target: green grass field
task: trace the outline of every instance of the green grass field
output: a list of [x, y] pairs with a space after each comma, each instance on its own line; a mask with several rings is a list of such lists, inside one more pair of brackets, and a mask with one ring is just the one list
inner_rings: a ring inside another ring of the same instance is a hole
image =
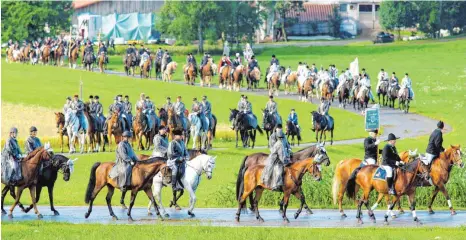
[[444, 240], [457, 239], [463, 239], [466, 232], [466, 227], [456, 228], [376, 228], [354, 229], [304, 229], [279, 227], [281, 228], [247, 227], [236, 228], [200, 226], [168, 226], [163, 224], [147, 225], [116, 225], [80, 224], [52, 223], [37, 221], [32, 222], [2, 223], [2, 237], [9, 239], [26, 239], [49, 240], [52, 235], [54, 239], [169, 239], [202, 239], [206, 240], [229, 239], [255, 239], [259, 240], [266, 239], [335, 239], [356, 240], [365, 239], [369, 240], [373, 239], [382, 240], [380, 239], [415, 240], [440, 239]]
[[[291, 47], [265, 49], [258, 57], [262, 69], [266, 68], [270, 55], [276, 54], [283, 65], [290, 65], [295, 69], [299, 61], [327, 66], [333, 62], [341, 70], [358, 56], [361, 68], [365, 67], [374, 80], [381, 67], [390, 73], [395, 71], [400, 79], [408, 71], [413, 81], [416, 98], [410, 111], [437, 119], [441, 119], [453, 127], [452, 131], [444, 136], [444, 146], [451, 144], [461, 144], [463, 148], [466, 144], [464, 135], [466, 110], [466, 65], [466, 39], [445, 42], [422, 41], [380, 46], [312, 47], [305, 48]], [[140, 92], [146, 92], [160, 106], [166, 96], [184, 95], [185, 103], [190, 106], [192, 97], [206, 94], [214, 105], [214, 112], [223, 124], [227, 124], [228, 108], [235, 107], [240, 94], [217, 90], [173, 84], [167, 84], [152, 80], [142, 80], [50, 67], [2, 64], [2, 101], [14, 104], [36, 105], [60, 110], [65, 97], [78, 92], [80, 78], [84, 83], [84, 96], [97, 93], [107, 107], [112, 97], [118, 93], [131, 95], [133, 103]], [[288, 236], [342, 239], [364, 238], [371, 239], [449, 239], [462, 238], [465, 228], [447, 229], [438, 228], [402, 229], [366, 229], [362, 231], [355, 229], [286, 229], [253, 228], [177, 227], [155, 225], [151, 226], [137, 226], [137, 236], [141, 238], [152, 238], [158, 236], [172, 238], [203, 238], [207, 239], [252, 237], [257, 239], [278, 238]], [[198, 200], [196, 207], [235, 207], [234, 183], [240, 162], [246, 154], [265, 150], [253, 150], [235, 149], [230, 141], [216, 141], [215, 146], [227, 147], [225, 150], [213, 151], [211, 155], [219, 155], [212, 180], [203, 179], [197, 192]], [[53, 234], [58, 238], [81, 239], [83, 230], [90, 233], [85, 238], [110, 238], [116, 233], [124, 237], [135, 237], [129, 231], [136, 226], [108, 226], [101, 230], [99, 225], [75, 225], [56, 223], [6, 223], [2, 235], [16, 239], [46, 238]], [[334, 166], [342, 159], [363, 156], [362, 143], [357, 145], [327, 147], [333, 165], [324, 169], [324, 180], [318, 183], [306, 178], [303, 186], [307, 201], [311, 208], [333, 208], [330, 189]], [[92, 164], [97, 161], [114, 161], [114, 152], [80, 156], [70, 182], [57, 181], [55, 200], [56, 205], [84, 205], [84, 193]], [[330, 112], [336, 122], [335, 139], [357, 138], [364, 136], [362, 117], [332, 107]], [[447, 186], [455, 209], [466, 209], [466, 170], [454, 167], [450, 181]], [[316, 109], [315, 105], [289, 100], [278, 100], [281, 115], [285, 116], [292, 107], [297, 109], [300, 116], [300, 123], [305, 130], [305, 141], [312, 141], [314, 135], [310, 133], [309, 111]], [[425, 151], [428, 135], [416, 138], [399, 140], [397, 147], [400, 151], [418, 148], [421, 152]], [[417, 207], [425, 210], [432, 188], [417, 189]], [[275, 207], [280, 194], [265, 193], [261, 201], [261, 207]], [[265, 104], [266, 98], [249, 94], [256, 115]], [[439, 193], [434, 209], [447, 209], [445, 198]], [[111, 68], [122, 71], [122, 67], [114, 59], [122, 60], [120, 56], [111, 57]], [[146, 206], [147, 198], [140, 194], [135, 205]], [[96, 200], [96, 205], [104, 205], [105, 189]], [[40, 204], [48, 204], [47, 195], [43, 191]], [[344, 208], [353, 208], [354, 204], [346, 199]], [[260, 135], [258, 145], [266, 144], [265, 137]], [[183, 62], [184, 56], [176, 55], [174, 61]], [[180, 203], [186, 207], [188, 199], [183, 197]], [[176, 72], [176, 79], [181, 79], [181, 69]], [[291, 207], [297, 207], [297, 201], [292, 198]], [[35, 113], [24, 113], [24, 117], [33, 117]], [[30, 202], [29, 197], [24, 197], [23, 202]], [[11, 199], [7, 197], [6, 204], [11, 203]], [[168, 202], [168, 197], [163, 198], [164, 203]], [[23, 139], [27, 133], [20, 133]], [[117, 201], [118, 192], [113, 201]], [[377, 83], [373, 80], [373, 88]], [[65, 232], [61, 228], [70, 229]]]

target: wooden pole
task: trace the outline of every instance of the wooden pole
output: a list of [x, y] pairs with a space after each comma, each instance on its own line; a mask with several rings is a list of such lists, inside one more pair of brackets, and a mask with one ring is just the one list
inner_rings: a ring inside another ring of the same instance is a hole
[[70, 38], [68, 42], [68, 58], [70, 58], [71, 53], [71, 49], [70, 45], [71, 47], [72, 32], [72, 26], [70, 26]]

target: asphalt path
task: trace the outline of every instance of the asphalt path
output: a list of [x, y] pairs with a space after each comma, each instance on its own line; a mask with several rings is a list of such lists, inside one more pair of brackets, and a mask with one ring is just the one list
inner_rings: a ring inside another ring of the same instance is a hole
[[[42, 221], [55, 222], [65, 222], [79, 224], [151, 224], [184, 225], [218, 226], [237, 227], [251, 226], [260, 227], [285, 227], [308, 228], [343, 228], [386, 227], [416, 227], [420, 226], [439, 227], [458, 227], [466, 224], [466, 212], [462, 211], [458, 211], [457, 215], [452, 216], [449, 211], [438, 211], [434, 214], [430, 214], [426, 211], [417, 211], [417, 215], [421, 223], [414, 222], [411, 213], [399, 214], [396, 219], [388, 218], [388, 225], [384, 224], [384, 217], [385, 211], [381, 210], [375, 211], [376, 221], [375, 223], [368, 218], [367, 211], [364, 211], [363, 220], [364, 224], [358, 224], [355, 218], [356, 214], [355, 210], [346, 210], [347, 218], [342, 219], [338, 210], [319, 209], [313, 210], [313, 214], [309, 214], [303, 211], [297, 220], [293, 217], [296, 209], [288, 209], [287, 213], [290, 223], [285, 223], [277, 209], [260, 209], [260, 213], [265, 222], [257, 222], [254, 214], [250, 212], [241, 215], [240, 223], [236, 222], [235, 217], [236, 209], [230, 208], [202, 208], [194, 209], [195, 218], [188, 216], [186, 208], [182, 210], [166, 209], [170, 216], [166, 218], [162, 221], [154, 215], [148, 216], [146, 208], [133, 208], [132, 215], [134, 222], [128, 222], [127, 211], [114, 205], [113, 209], [119, 220], [112, 220], [106, 206], [94, 206], [93, 211], [88, 219], [84, 219], [84, 214], [88, 208], [84, 206], [59, 206], [55, 208], [60, 212], [60, 216], [54, 216], [48, 206], [39, 206], [39, 210], [43, 215]], [[14, 216], [11, 220], [7, 215], [2, 215], [1, 221], [17, 222], [35, 220], [38, 218], [32, 213], [24, 214], [17, 207], [14, 212]]]

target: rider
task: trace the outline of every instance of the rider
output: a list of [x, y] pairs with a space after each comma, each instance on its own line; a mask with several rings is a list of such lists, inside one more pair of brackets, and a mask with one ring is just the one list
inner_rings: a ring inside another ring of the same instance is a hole
[[408, 90], [408, 96], [409, 100], [415, 99], [414, 98], [414, 93], [412, 89], [412, 80], [409, 78], [408, 73], [405, 73], [405, 77], [402, 80], [401, 87], [402, 89], [407, 88]]
[[40, 140], [37, 136], [37, 128], [34, 126], [33, 125], [30, 129], [30, 135], [26, 141], [25, 144], [25, 153], [26, 155], [32, 152], [37, 148], [41, 147], [42, 145]]
[[152, 153], [151, 157], [167, 158], [167, 154], [169, 143], [168, 144], [168, 139], [166, 135], [167, 131], [167, 129], [165, 126], [161, 126], [159, 129], [158, 134], [153, 138], [154, 149]]
[[103, 53], [105, 57], [105, 63], [108, 63], [108, 60], [107, 47], [106, 47], [104, 42], [102, 42], [100, 47], [98, 51], [98, 55], [101, 55]]
[[377, 139], [378, 129], [374, 129], [374, 130], [369, 131], [369, 135], [364, 141], [364, 147], [365, 151], [364, 160], [362, 163], [365, 165], [372, 165], [377, 164], [378, 145], [381, 141]]
[[63, 111], [65, 115], [67, 111], [69, 111], [67, 110], [71, 108], [71, 97], [68, 96], [66, 99], [66, 101], [63, 107]]
[[378, 83], [376, 88], [378, 95], [380, 92], [380, 88], [379, 90], [381, 83], [382, 85], [382, 82], [390, 80], [388, 78], [388, 74], [385, 72], [383, 68], [382, 68], [378, 75]]
[[82, 59], [82, 63], [84, 63], [85, 57], [87, 53], [92, 54], [92, 62], [96, 61], [95, 60], [94, 52], [93, 47], [90, 41], [89, 41], [86, 46], [83, 52]]
[[128, 117], [125, 110], [125, 106], [122, 99], [122, 95], [120, 93], [117, 97], [118, 103], [117, 101], [118, 106], [114, 106], [118, 108], [118, 112], [120, 113], [120, 119], [123, 119], [123, 131], [132, 131], [132, 125], [130, 124], [129, 115]]
[[172, 102], [171, 104], [171, 98], [169, 97], [166, 98], [166, 102], [163, 106], [163, 110], [164, 108], [166, 112], [167, 111], [170, 109], [173, 109], [174, 106]]
[[[283, 132], [283, 128], [282, 124], [278, 124], [274, 131], [270, 136], [268, 140], [268, 146], [271, 151], [272, 149], [275, 144], [279, 139], [278, 136], [278, 132]], [[289, 153], [291, 156], [292, 152], [291, 147], [289, 143], [285, 138], [286, 148], [285, 148]]]
[[113, 179], [117, 178], [117, 183], [120, 188], [124, 192], [131, 188], [132, 169], [135, 164], [139, 160], [132, 148], [128, 140], [132, 137], [132, 133], [128, 131], [124, 131], [122, 135], [123, 139], [118, 145], [116, 152], [116, 160], [115, 164], [110, 172], [109, 177]]
[[399, 82], [397, 77], [396, 76], [395, 72], [392, 72], [392, 75], [389, 81], [389, 90], [390, 92], [392, 88], [398, 88], [399, 86], [398, 87]]
[[252, 55], [251, 58], [248, 63], [248, 76], [250, 75], [251, 71], [253, 71], [256, 66], [260, 71], [260, 69], [259, 65], [257, 61], [258, 60], [256, 60], [254, 55]]
[[123, 108], [123, 112], [125, 115], [131, 130], [131, 128], [133, 119], [132, 110], [132, 105], [130, 101], [129, 103], [129, 96], [127, 95], [125, 95], [124, 100], [122, 103]]
[[206, 129], [207, 125], [204, 113], [204, 106], [196, 99], [198, 98], [193, 98], [193, 102], [191, 110], [192, 113], [196, 113], [199, 118], [201, 121], [201, 125], [202, 129]]
[[197, 64], [195, 59], [193, 55], [191, 54], [193, 53], [189, 53], [187, 56], [186, 61], [186, 68], [184, 72], [187, 72], [188, 69], [190, 64], [192, 64], [194, 68], [194, 72], [197, 73]]
[[364, 74], [362, 79], [360, 81], [361, 86], [365, 86], [368, 90], [368, 94], [370, 99], [372, 102], [372, 103], [376, 103], [375, 102], [371, 89], [371, 85], [370, 80], [367, 75], [368, 74]]
[[392, 133], [390, 133], [387, 140], [388, 142], [383, 149], [382, 153], [382, 157], [383, 159], [381, 167], [385, 169], [387, 178], [387, 182], [389, 189], [389, 194], [394, 195], [396, 194], [394, 188], [394, 183], [395, 179], [393, 178], [393, 174], [395, 170], [396, 167], [399, 166], [404, 165], [398, 154], [397, 150], [395, 146], [397, 137]]
[[231, 66], [231, 63], [229, 59], [226, 55], [227, 54], [223, 54], [223, 56], [219, 64], [219, 68], [220, 66], [218, 73], [221, 74], [224, 67], [227, 66]]
[[[203, 57], [201, 61], [200, 70], [201, 70], [200, 72], [202, 78], [202, 71], [203, 67], [207, 64], [209, 60], [209, 56], [208, 52], [205, 52]], [[211, 69], [210, 67], [211, 75], [213, 75], [212, 67]]]
[[150, 58], [149, 52], [146, 49], [142, 48], [139, 51], [140, 62], [139, 63], [139, 67], [142, 68], [145, 62], [149, 60]]
[[289, 146], [286, 140], [285, 135], [281, 129], [276, 131], [277, 141], [273, 145], [271, 149], [271, 153], [268, 157], [261, 177], [262, 182], [272, 190], [275, 191], [282, 191], [282, 187], [284, 184], [283, 174], [284, 172], [284, 167], [290, 163], [291, 155], [289, 150]]
[[279, 63], [279, 61], [273, 53], [270, 63], [270, 67], [271, 66], [274, 64], [278, 65], [277, 66], [281, 65]]
[[165, 51], [165, 55], [162, 59], [162, 72], [164, 72], [167, 66], [171, 61], [172, 63], [172, 59], [168, 51]]
[[365, 68], [362, 68], [362, 73], [361, 74], [363, 77], [365, 73], [367, 75], [365, 76], [369, 79], [370, 79], [369, 75], [366, 71]]
[[[21, 168], [20, 162], [23, 157], [21, 150], [16, 139], [18, 131], [16, 127], [12, 127], [9, 133], [9, 137], [5, 143], [4, 147], [1, 154], [2, 160], [2, 175], [8, 173], [6, 181], [10, 184], [14, 185], [22, 179]], [[11, 171], [5, 171], [4, 166], [10, 166]], [[7, 161], [9, 161], [9, 165]]]
[[201, 104], [203, 107], [204, 115], [208, 118], [209, 122], [209, 129], [212, 128], [213, 117], [212, 114], [212, 108], [211, 103], [207, 100], [207, 96], [204, 95], [202, 98], [202, 100]]
[[441, 152], [444, 152], [445, 150], [443, 146], [443, 136], [444, 122], [440, 120], [437, 124], [437, 129], [434, 130], [431, 134], [429, 138], [429, 140], [426, 151], [426, 158], [423, 162], [426, 164], [424, 165], [430, 166], [431, 162], [435, 159], [439, 157]]
[[235, 58], [232, 62], [232, 65], [231, 74], [233, 78], [233, 74], [236, 69], [240, 64], [241, 66], [241, 61], [240, 54], [238, 53], [236, 53], [236, 57]]
[[83, 112], [84, 108], [84, 103], [80, 100], [78, 94], [74, 95], [74, 99], [72, 103], [71, 104], [71, 108], [75, 113], [77, 118], [78, 118], [80, 126], [80, 130], [84, 131], [84, 125], [85, 120], [84, 117], [85, 117]]
[[94, 100], [91, 110], [90, 108], [90, 113], [96, 121], [96, 130], [99, 132], [103, 132], [102, 126], [106, 119], [103, 114], [103, 109], [102, 105], [99, 101], [99, 96], [95, 95], [97, 96], [94, 96]]
[[177, 100], [173, 107], [174, 107], [175, 113], [177, 117], [176, 118], [178, 124], [182, 125], [184, 131], [185, 130], [187, 129], [187, 124], [184, 113], [185, 113], [185, 106], [183, 102], [182, 101], [182, 97], [178, 95]]
[[184, 141], [182, 137], [182, 131], [178, 129], [173, 130], [174, 138], [169, 144], [167, 153], [168, 157], [167, 165], [172, 169], [172, 182], [173, 190], [183, 189], [184, 185], [182, 184], [181, 180], [184, 175], [186, 161], [189, 160], [189, 153], [185, 145]]
[[139, 51], [139, 55], [141, 56], [145, 53], [147, 52], [146, 49], [146, 47], [145, 49], [143, 44], [141, 44]]
[[[271, 114], [273, 115], [275, 119], [276, 125], [278, 124], [282, 124], [282, 121], [280, 116], [278, 113], [278, 105], [274, 100], [272, 95], [269, 96], [269, 101], [266, 103], [265, 110], [267, 110], [269, 114]], [[264, 115], [263, 124], [264, 126], [265, 124], [265, 117]]]
[[298, 123], [298, 116], [296, 112], [295, 113], [295, 109], [291, 109], [291, 111], [289, 115], [288, 116], [288, 121], [289, 121], [297, 128], [298, 134], [298, 140], [301, 140], [300, 129], [300, 127]]
[[161, 48], [160, 46], [156, 52], [156, 56], [158, 59], [162, 59], [164, 53], [162, 49]]

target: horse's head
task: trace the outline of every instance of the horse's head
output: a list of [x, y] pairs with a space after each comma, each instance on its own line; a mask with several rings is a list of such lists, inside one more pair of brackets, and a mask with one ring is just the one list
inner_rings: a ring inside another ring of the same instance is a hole
[[450, 146], [445, 152], [446, 155], [448, 159], [452, 165], [454, 164], [461, 168], [465, 167], [464, 166], [464, 164], [462, 160], [463, 155], [460, 145], [450, 145]]
[[316, 182], [317, 181], [321, 181], [322, 179], [321, 165], [313, 161], [312, 163], [308, 165], [307, 169], [306, 169]]
[[229, 120], [230, 122], [234, 120], [239, 112], [237, 109], [230, 109], [230, 113]]
[[166, 186], [170, 185], [172, 181], [172, 169], [168, 166], [165, 163], [160, 170], [160, 172], [162, 176], [162, 184]]
[[205, 157], [202, 158], [203, 171], [207, 174], [206, 175], [209, 180], [211, 179], [213, 174], [213, 170], [215, 167], [215, 160], [217, 157], [218, 156], [213, 157], [208, 155], [200, 155]]
[[311, 114], [311, 120], [313, 125], [312, 130], [312, 131], [316, 131], [316, 130], [318, 127], [320, 123], [321, 115], [315, 111], [312, 111]]
[[52, 159], [52, 166], [58, 170], [59, 171], [63, 173], [63, 180], [65, 181], [69, 181], [71, 173], [73, 173], [74, 169], [74, 162], [77, 161], [77, 158], [73, 160], [68, 158], [65, 156], [58, 154], [56, 155], [54, 155]]
[[320, 143], [322, 144], [319, 144], [315, 145], [314, 156], [314, 161], [318, 162], [320, 164], [324, 164], [325, 166], [329, 166], [330, 164], [330, 159], [325, 148], [324, 144]]
[[65, 117], [63, 113], [59, 112], [55, 112], [54, 115], [55, 113], [55, 119], [57, 127], [58, 127], [60, 123], [64, 123], [65, 121]]
[[39, 161], [48, 161], [52, 159], [54, 155], [54, 152], [49, 142], [45, 143], [43, 148], [37, 153], [40, 154], [39, 159]]
[[159, 118], [164, 119], [166, 119], [168, 116], [167, 112], [164, 108], [160, 108], [158, 112], [158, 114]]

